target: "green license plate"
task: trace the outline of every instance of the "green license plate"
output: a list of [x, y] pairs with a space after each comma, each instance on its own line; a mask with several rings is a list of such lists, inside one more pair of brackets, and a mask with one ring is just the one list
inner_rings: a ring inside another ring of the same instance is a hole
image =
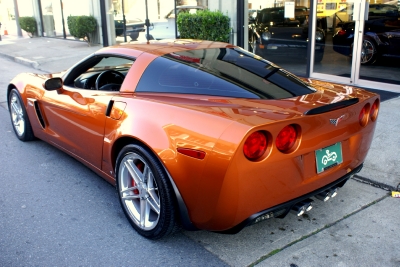
[[331, 146], [320, 149], [315, 151], [317, 173], [320, 173], [330, 168], [340, 164], [343, 162], [342, 151], [341, 143], [340, 142]]

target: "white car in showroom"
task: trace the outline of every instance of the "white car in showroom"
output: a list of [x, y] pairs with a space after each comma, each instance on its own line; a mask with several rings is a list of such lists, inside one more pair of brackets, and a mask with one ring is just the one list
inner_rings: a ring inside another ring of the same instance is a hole
[[[150, 21], [150, 27], [149, 29], [150, 39], [154, 39], [158, 40], [163, 39], [175, 39], [175, 21], [176, 16], [175, 13], [175, 9], [173, 9], [163, 18], [165, 19], [154, 21]], [[184, 5], [178, 6], [176, 8], [177, 15], [181, 12], [186, 12], [194, 14], [199, 10], [203, 10], [207, 8], [201, 6], [197, 6]], [[178, 37], [179, 35], [178, 31], [177, 33]]]

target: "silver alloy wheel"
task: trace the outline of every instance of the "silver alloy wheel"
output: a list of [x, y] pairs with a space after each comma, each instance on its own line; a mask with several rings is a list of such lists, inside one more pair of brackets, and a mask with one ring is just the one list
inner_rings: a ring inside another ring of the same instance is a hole
[[371, 41], [367, 40], [363, 40], [361, 55], [361, 64], [364, 64], [370, 62], [373, 58], [376, 52], [375, 46]]
[[14, 128], [17, 134], [21, 137], [25, 132], [25, 124], [24, 115], [21, 103], [17, 95], [13, 91], [10, 102], [10, 106], [11, 116]]
[[120, 193], [121, 201], [132, 220], [139, 228], [145, 231], [149, 231], [153, 229], [157, 226], [160, 216], [160, 197], [156, 180], [148, 163], [142, 157], [135, 153], [128, 153], [122, 160], [119, 169], [118, 182]]

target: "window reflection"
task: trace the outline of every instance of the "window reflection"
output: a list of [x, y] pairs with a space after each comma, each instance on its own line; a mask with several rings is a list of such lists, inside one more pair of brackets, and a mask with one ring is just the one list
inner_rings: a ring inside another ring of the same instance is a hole
[[[191, 1], [181, 0], [176, 0], [176, 4], [173, 0], [164, 1], [158, 0], [147, 0], [147, 7], [148, 18], [151, 25], [149, 28], [150, 39], [175, 39], [176, 33], [175, 28], [176, 24], [175, 5], [178, 16], [180, 12], [185, 12], [194, 13], [198, 10], [208, 9], [208, 0], [195, 0]], [[146, 18], [146, 1], [112, 0], [113, 13], [114, 17], [116, 42], [119, 43], [133, 41], [146, 41], [146, 28], [145, 24]], [[124, 15], [125, 17], [125, 34], [124, 31]]]
[[[285, 16], [285, 1], [249, 0], [248, 13], [248, 49], [253, 52], [281, 66], [298, 75], [306, 75], [308, 36], [308, 25], [310, 1], [295, 1], [295, 11], [292, 17]], [[399, 67], [398, 60], [400, 56], [400, 30], [399, 1], [375, 1], [368, 4], [368, 17], [363, 22], [364, 32], [362, 38], [362, 49], [356, 52], [360, 58], [361, 66], [354, 66], [360, 69], [360, 79], [387, 83], [400, 84]], [[351, 78], [354, 41], [355, 29], [356, 24], [353, 15], [360, 11], [360, 7], [352, 0], [345, 1], [339, 0], [318, 0], [315, 14], [317, 19], [316, 26], [313, 72]]]
[[[269, 60], [294, 73], [300, 75], [306, 75], [308, 37], [308, 33], [309, 25], [308, 25], [310, 1], [297, 1], [293, 8], [283, 1], [249, 1], [248, 17], [249, 33], [249, 50], [258, 55]], [[327, 24], [320, 19], [320, 24], [316, 31], [317, 43], [315, 52], [317, 60], [321, 61], [324, 53], [325, 35], [324, 28]]]

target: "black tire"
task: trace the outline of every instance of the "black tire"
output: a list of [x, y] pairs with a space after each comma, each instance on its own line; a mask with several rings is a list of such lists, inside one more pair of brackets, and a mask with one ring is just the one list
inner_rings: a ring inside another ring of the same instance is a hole
[[377, 47], [374, 41], [368, 38], [364, 37], [363, 44], [362, 42], [361, 59], [361, 64], [364, 65], [370, 65], [376, 62], [378, 53], [377, 52]]
[[14, 88], [10, 92], [8, 100], [8, 104], [10, 115], [11, 120], [14, 131], [17, 137], [22, 141], [31, 141], [35, 139], [31, 125], [24, 104], [18, 91]]
[[131, 34], [130, 32], [130, 37], [132, 41], [136, 41], [139, 36], [139, 32], [132, 32]]
[[176, 216], [176, 207], [172, 187], [164, 170], [161, 164], [158, 160], [148, 149], [136, 144], [131, 144], [124, 147], [120, 152], [117, 159], [116, 171], [117, 177], [116, 181], [119, 198], [121, 206], [126, 216], [134, 229], [141, 235], [149, 239], [159, 239], [172, 233], [177, 229]]
[[324, 52], [318, 52], [318, 50], [315, 54], [315, 57], [314, 62], [316, 63], [320, 63], [322, 61], [324, 54]]

